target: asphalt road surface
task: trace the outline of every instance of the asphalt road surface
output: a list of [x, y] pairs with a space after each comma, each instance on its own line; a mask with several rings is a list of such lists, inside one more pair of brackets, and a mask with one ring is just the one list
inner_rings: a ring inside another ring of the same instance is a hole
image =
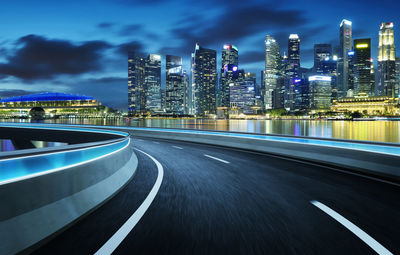
[[[113, 254], [392, 254], [400, 254], [400, 186], [378, 181], [320, 166], [273, 156], [220, 147], [181, 142], [143, 138], [134, 138], [133, 142], [139, 161], [138, 169], [133, 179], [124, 189], [102, 206], [35, 251], [35, 254], [87, 254], [102, 253], [105, 244], [111, 242], [115, 247]], [[119, 231], [140, 209], [143, 215], [121, 238]], [[161, 179], [160, 168], [155, 161], [161, 163], [163, 175]], [[157, 190], [157, 177], [163, 181]], [[155, 195], [149, 204], [149, 193]], [[143, 209], [146, 203], [148, 208]]]

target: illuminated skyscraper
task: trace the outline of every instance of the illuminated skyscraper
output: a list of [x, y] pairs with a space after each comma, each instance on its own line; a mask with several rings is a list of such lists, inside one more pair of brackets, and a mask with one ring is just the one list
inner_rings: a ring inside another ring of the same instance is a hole
[[294, 77], [298, 77], [299, 73], [300, 65], [300, 39], [298, 35], [296, 34], [290, 34], [288, 42], [288, 60], [290, 68], [289, 71], [291, 76]]
[[144, 80], [146, 91], [146, 110], [153, 112], [151, 113], [161, 111], [161, 56], [157, 54], [150, 54], [145, 61], [145, 73]]
[[332, 48], [331, 44], [315, 44], [314, 47], [314, 71], [317, 73], [322, 74], [323, 72], [323, 62], [330, 59], [332, 55]]
[[359, 95], [361, 94], [374, 95], [373, 73], [373, 69], [371, 69], [371, 39], [355, 39], [354, 42], [355, 50], [354, 73], [354, 89], [355, 93]]
[[279, 45], [275, 39], [271, 36], [267, 34], [265, 41], [265, 69], [263, 75], [264, 80], [263, 81], [263, 89], [264, 106], [266, 110], [273, 109], [274, 102], [273, 101], [274, 95], [274, 91], [277, 87], [277, 81], [279, 77], [280, 57], [280, 49]]
[[326, 109], [330, 108], [331, 104], [331, 97], [332, 93], [331, 82], [331, 77], [329, 76], [321, 76], [318, 75], [314, 76], [310, 76], [308, 79], [310, 85], [309, 86], [309, 91], [310, 97], [309, 99], [310, 109]]
[[137, 55], [133, 52], [129, 52], [128, 55], [128, 113], [131, 115], [135, 115], [143, 113], [146, 111], [146, 89], [144, 81], [145, 71], [145, 60]]
[[185, 91], [184, 82], [184, 78], [182, 72], [182, 57], [167, 55], [166, 58], [166, 111], [170, 113], [181, 115], [185, 113], [184, 104]]
[[400, 95], [400, 57], [396, 57], [395, 66], [396, 64], [396, 89], [397, 95]]
[[229, 102], [230, 98], [229, 96], [230, 90], [229, 88], [230, 84], [235, 82], [234, 74], [238, 69], [238, 49], [233, 45], [224, 45], [222, 53], [221, 70], [220, 88], [221, 104], [222, 107], [229, 107]]
[[393, 23], [382, 23], [380, 27], [379, 34], [378, 59], [378, 68], [377, 91], [378, 95], [393, 97], [398, 97], [398, 92], [396, 88], [396, 76], [395, 51], [394, 36]]
[[186, 71], [187, 70], [184, 70], [182, 75], [183, 75], [184, 94], [184, 114], [189, 114], [190, 108], [190, 86], [189, 77]]
[[192, 61], [191, 65], [192, 79], [192, 110], [193, 114], [201, 115], [216, 114], [216, 96], [217, 82], [216, 59], [216, 51], [214, 50], [203, 48], [196, 44], [194, 53], [192, 53]]
[[294, 111], [296, 106], [295, 102], [296, 92], [295, 88], [297, 83], [295, 81], [299, 79], [300, 73], [299, 75], [300, 67], [300, 37], [296, 34], [290, 34], [288, 42], [288, 59], [284, 84], [285, 84], [284, 97], [284, 107], [289, 111]]
[[339, 53], [338, 72], [337, 88], [338, 92], [338, 97], [342, 97], [346, 96], [347, 91], [349, 88], [348, 83], [349, 69], [348, 56], [348, 52], [352, 50], [352, 22], [344, 19], [340, 25], [340, 49]]

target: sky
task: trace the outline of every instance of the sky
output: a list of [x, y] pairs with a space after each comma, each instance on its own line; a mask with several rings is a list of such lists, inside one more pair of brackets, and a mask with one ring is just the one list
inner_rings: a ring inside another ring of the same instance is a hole
[[190, 55], [197, 42], [203, 47], [217, 50], [217, 65], [220, 66], [222, 48], [224, 44], [235, 44], [239, 50], [239, 68], [249, 72], [256, 72], [260, 83], [260, 72], [264, 67], [264, 41], [267, 34], [276, 38], [280, 45], [282, 53], [287, 50], [288, 34], [295, 33], [299, 34], [301, 41], [301, 66], [309, 68], [313, 66], [313, 46], [317, 43], [330, 43], [334, 46], [339, 44], [339, 25], [342, 19], [347, 19], [353, 22], [353, 38], [372, 38], [372, 56], [376, 60], [379, 28], [381, 22], [395, 22], [395, 42], [398, 46], [396, 55], [400, 57], [400, 33], [398, 28], [400, 24], [400, 1], [352, 0], [250, 0], [246, 1], [184, 0], [146, 0], [89, 0], [83, 1], [69, 0], [7, 1], [3, 0], [0, 21], [0, 98], [42, 92], [61, 92], [93, 96], [105, 105], [127, 111], [127, 53], [130, 49], [146, 56], [151, 53], [157, 53], [163, 56], [162, 64], [164, 72], [166, 54], [183, 56], [184, 69], [190, 70]]

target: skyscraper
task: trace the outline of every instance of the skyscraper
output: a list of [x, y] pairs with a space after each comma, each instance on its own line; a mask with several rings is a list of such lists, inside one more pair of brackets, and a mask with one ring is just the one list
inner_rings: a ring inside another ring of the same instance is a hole
[[137, 115], [146, 112], [146, 89], [144, 81], [145, 69], [145, 60], [137, 55], [137, 54], [133, 52], [129, 52], [128, 55], [128, 115]]
[[296, 34], [290, 34], [288, 42], [288, 60], [290, 68], [289, 72], [292, 77], [298, 77], [300, 66], [300, 39], [298, 35]]
[[150, 54], [145, 61], [145, 73], [144, 80], [146, 91], [146, 110], [152, 112], [156, 112], [161, 111], [161, 56], [156, 54]]
[[372, 75], [373, 71], [371, 73], [371, 41], [368, 37], [368, 39], [358, 39], [354, 40], [355, 51], [354, 72], [354, 92], [357, 94], [361, 94], [374, 95], [374, 87]]
[[323, 62], [330, 59], [332, 55], [332, 48], [331, 44], [315, 44], [314, 47], [314, 71], [317, 73], [322, 74], [323, 72]]
[[222, 53], [221, 70], [220, 88], [221, 104], [222, 107], [229, 107], [229, 102], [230, 98], [229, 95], [230, 91], [229, 88], [230, 84], [234, 82], [235, 77], [234, 73], [238, 70], [238, 49], [233, 45], [224, 45]]
[[330, 108], [331, 104], [331, 97], [332, 93], [331, 82], [331, 77], [329, 76], [320, 76], [316, 75], [318, 76], [311, 76], [308, 78], [310, 86], [309, 89], [310, 96], [309, 101], [310, 105], [310, 109], [326, 109]]
[[191, 65], [192, 77], [192, 111], [194, 114], [201, 115], [216, 114], [216, 96], [217, 82], [216, 59], [216, 51], [214, 50], [203, 48], [196, 44], [194, 53], [192, 53], [192, 61]]
[[263, 73], [263, 84], [262, 88], [264, 100], [264, 107], [266, 110], [273, 109], [274, 102], [273, 101], [274, 95], [274, 91], [277, 87], [277, 81], [279, 77], [280, 59], [280, 48], [278, 42], [271, 36], [267, 34], [265, 41], [265, 69]]
[[190, 86], [189, 77], [186, 71], [187, 70], [184, 70], [182, 75], [183, 75], [184, 94], [184, 113], [185, 115], [189, 114], [190, 110]]
[[382, 23], [380, 27], [379, 34], [378, 59], [378, 68], [377, 91], [378, 95], [393, 97], [398, 97], [398, 92], [396, 89], [396, 76], [395, 51], [394, 36], [393, 23]]
[[300, 69], [300, 37], [296, 34], [290, 34], [288, 42], [288, 62], [284, 84], [285, 84], [284, 107], [289, 111], [294, 111], [296, 106], [295, 101], [296, 93], [295, 89], [296, 83], [300, 75], [299, 73]]
[[340, 25], [340, 49], [339, 53], [338, 72], [337, 88], [338, 90], [338, 97], [344, 97], [349, 89], [348, 83], [349, 69], [348, 56], [348, 52], [352, 50], [352, 22], [344, 19]]
[[184, 78], [182, 72], [182, 58], [177, 56], [167, 55], [166, 58], [166, 111], [170, 113], [182, 115], [185, 111], [185, 89]]
[[396, 85], [395, 89], [397, 93], [397, 95], [400, 95], [400, 90], [399, 92], [400, 88], [400, 57], [396, 57], [395, 65], [396, 67]]

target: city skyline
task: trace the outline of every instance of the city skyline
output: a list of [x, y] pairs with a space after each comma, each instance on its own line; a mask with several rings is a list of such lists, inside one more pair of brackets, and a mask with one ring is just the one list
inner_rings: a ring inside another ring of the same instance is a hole
[[[345, 18], [353, 22], [353, 39], [364, 38], [371, 38], [371, 53], [376, 63], [379, 32], [379, 27], [382, 22], [394, 22], [395, 42], [400, 42], [397, 27], [400, 22], [393, 8], [385, 8], [369, 0], [361, 5], [355, 2], [348, 4], [348, 8], [340, 9], [341, 1], [323, 4], [316, 1], [309, 1], [301, 6], [288, 1], [280, 5], [272, 2], [260, 9], [261, 2], [255, 1], [246, 4], [236, 2], [212, 4], [209, 8], [204, 7], [211, 2], [194, 4], [190, 11], [174, 1], [162, 2], [156, 1], [153, 6], [131, 1], [121, 1], [117, 3], [102, 0], [93, 10], [94, 2], [87, 3], [77, 10], [75, 1], [68, 5], [61, 3], [56, 5], [46, 1], [36, 4], [45, 15], [41, 15], [26, 11], [31, 7], [29, 3], [18, 9], [20, 22], [11, 14], [16, 13], [19, 1], [4, 4], [10, 11], [2, 17], [5, 24], [15, 24], [1, 27], [4, 34], [0, 37], [0, 78], [0, 97], [47, 91], [68, 92], [90, 95], [111, 106], [121, 109], [126, 109], [126, 102], [119, 100], [126, 92], [126, 49], [136, 49], [146, 54], [155, 53], [161, 54], [164, 60], [167, 54], [183, 57], [183, 69], [190, 71], [190, 55], [197, 40], [204, 47], [217, 50], [217, 67], [220, 67], [222, 46], [227, 43], [238, 46], [240, 67], [257, 75], [257, 83], [260, 83], [260, 71], [264, 69], [264, 39], [267, 34], [272, 35], [281, 46], [281, 52], [285, 51], [289, 34], [298, 34], [301, 39], [301, 66], [312, 68], [314, 44], [331, 43], [333, 47], [339, 44], [338, 28], [341, 20]], [[23, 68], [22, 63], [37, 63], [49, 68], [45, 71], [38, 68]], [[43, 57], [31, 54], [33, 50], [42, 53], [41, 46], [47, 46], [49, 50]], [[165, 88], [165, 66], [162, 62], [162, 81]], [[150, 23], [149, 13], [161, 17]], [[219, 27], [217, 20], [221, 20], [228, 15], [233, 19], [223, 21]], [[129, 11], [138, 14], [128, 18], [122, 18]], [[204, 31], [209, 32], [207, 37], [195, 35]], [[66, 14], [54, 15], [56, 10], [64, 10]], [[153, 7], [169, 5], [171, 10]], [[60, 53], [58, 58], [50, 59], [56, 52]], [[201, 14], [207, 12], [209, 23]], [[352, 11], [356, 5], [361, 14]], [[388, 1], [394, 7], [398, 5], [395, 1]], [[192, 17], [196, 10], [200, 17]], [[246, 21], [243, 17], [252, 17]], [[105, 92], [112, 86], [112, 91]], [[333, 10], [326, 13], [325, 9]], [[176, 20], [182, 21], [179, 25]]]

